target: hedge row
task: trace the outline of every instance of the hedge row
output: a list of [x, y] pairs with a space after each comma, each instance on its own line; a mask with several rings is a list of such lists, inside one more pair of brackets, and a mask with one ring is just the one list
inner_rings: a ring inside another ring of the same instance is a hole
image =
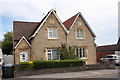
[[25, 62], [20, 62], [20, 69], [25, 70], [35, 69], [39, 69], [52, 68], [56, 68], [65, 67], [69, 67], [80, 66], [84, 65], [84, 62], [81, 60], [62, 60], [54, 61], [56, 60], [46, 61], [39, 61], [41, 60], [37, 61], [39, 60], [35, 61]]

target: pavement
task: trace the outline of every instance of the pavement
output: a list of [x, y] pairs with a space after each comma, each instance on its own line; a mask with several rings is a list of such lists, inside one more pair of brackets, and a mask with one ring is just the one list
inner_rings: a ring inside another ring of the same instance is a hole
[[111, 75], [118, 75], [118, 69], [106, 69], [104, 70], [94, 70], [84, 71], [74, 72], [60, 73], [47, 74], [41, 75], [25, 76], [21, 77], [18, 78], [95, 78], [100, 76]]

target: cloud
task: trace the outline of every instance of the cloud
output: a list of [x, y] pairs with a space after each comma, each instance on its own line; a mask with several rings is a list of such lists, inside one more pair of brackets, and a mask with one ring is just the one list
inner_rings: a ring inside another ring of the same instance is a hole
[[32, 19], [37, 18], [37, 20], [39, 20], [40, 16], [41, 18], [43, 13], [47, 13], [50, 9], [56, 8], [56, 9], [60, 15], [60, 17], [64, 20], [65, 20], [71, 16], [77, 13], [77, 12], [81, 12], [86, 15], [85, 16], [93, 18], [95, 17], [95, 18], [99, 17], [97, 18], [102, 18], [103, 16], [116, 15], [116, 9], [117, 9], [115, 5], [116, 3], [117, 5], [117, 0], [113, 1], [114, 0], [105, 0], [107, 1], [99, 0], [100, 1], [96, 0], [80, 0], [82, 1], [76, 0], [69, 0], [71, 1], [65, 0], [49, 0], [51, 1], [45, 0], [29, 0], [29, 2], [25, 0], [19, 0], [21, 1], [15, 0], [11, 0], [11, 2], [8, 0], [2, 0], [4, 1], [3, 6], [3, 15], [5, 14], [9, 14], [13, 16], [11, 17], [18, 16], [16, 17], [20, 16], [21, 18], [21, 16], [26, 18], [27, 19]]
[[[81, 12], [87, 21], [90, 25], [91, 27], [98, 37], [97, 42], [101, 42], [100, 41], [102, 38], [107, 45], [106, 39], [111, 37], [110, 35], [115, 38], [117, 38], [117, 36], [114, 37], [113, 32], [116, 36], [117, 32], [118, 24], [118, 0], [28, 0], [1, 0], [2, 6], [2, 16], [6, 16], [9, 17], [14, 18], [18, 17], [24, 20], [25, 21], [39, 21], [46, 15], [43, 15], [44, 13], [47, 14], [47, 13], [50, 9], [54, 9], [56, 10], [58, 15], [62, 21], [64, 21], [74, 15], [79, 12]], [[111, 42], [115, 42], [116, 40], [117, 39], [112, 39]], [[105, 35], [101, 35], [101, 31], [103, 34]], [[106, 36], [105, 37], [105, 38], [102, 37]], [[110, 29], [112, 30], [109, 30]]]

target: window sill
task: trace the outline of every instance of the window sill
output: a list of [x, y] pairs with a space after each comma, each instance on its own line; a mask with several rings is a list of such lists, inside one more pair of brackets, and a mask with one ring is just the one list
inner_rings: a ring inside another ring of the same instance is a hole
[[88, 60], [88, 58], [80, 58], [83, 60]]
[[84, 40], [84, 38], [76, 38], [76, 40]]
[[47, 38], [50, 40], [58, 40], [58, 38]]

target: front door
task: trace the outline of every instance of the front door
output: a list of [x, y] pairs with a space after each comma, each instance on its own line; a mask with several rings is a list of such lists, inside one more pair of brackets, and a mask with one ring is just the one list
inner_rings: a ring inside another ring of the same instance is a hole
[[24, 62], [28, 61], [28, 53], [26, 52], [21, 52], [20, 55], [20, 62]]

